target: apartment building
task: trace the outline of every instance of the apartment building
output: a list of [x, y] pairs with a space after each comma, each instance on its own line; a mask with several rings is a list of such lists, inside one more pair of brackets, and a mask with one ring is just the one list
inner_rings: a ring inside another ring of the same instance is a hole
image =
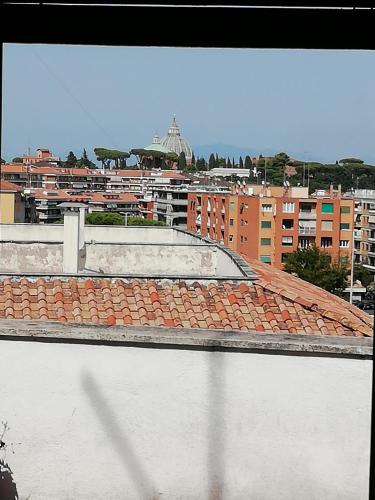
[[25, 220], [25, 200], [22, 194], [22, 188], [8, 181], [0, 179], [0, 223], [9, 224], [24, 222]]
[[364, 265], [367, 268], [375, 275], [375, 190], [358, 189], [354, 191], [355, 207], [355, 218], [354, 243], [355, 263]]
[[276, 187], [265, 188], [251, 186], [244, 190], [218, 197], [202, 193], [189, 193], [188, 218], [187, 229], [221, 242], [244, 256], [271, 264], [281, 269], [287, 255], [299, 248], [306, 248], [314, 244], [330, 255], [333, 262], [350, 265], [352, 248], [354, 223], [354, 200], [350, 197], [345, 197], [332, 189], [328, 192], [322, 191], [308, 197], [307, 188], [282, 188]]
[[61, 210], [58, 205], [64, 202], [78, 202], [88, 204], [88, 213], [104, 211], [109, 212], [118, 213], [122, 215], [137, 216], [142, 215], [137, 197], [130, 193], [118, 193], [78, 192], [69, 192], [65, 190], [45, 190], [41, 188], [37, 188], [32, 190], [25, 190], [35, 198], [36, 211], [38, 215], [38, 222], [43, 223], [55, 223], [62, 219], [62, 215]]
[[[207, 185], [203, 182], [204, 185], [199, 185], [198, 179], [194, 185], [184, 185], [174, 188], [169, 187], [163, 188], [153, 188], [153, 208], [154, 220], [162, 220], [168, 225], [176, 225], [189, 229], [191, 225], [188, 221], [188, 206], [191, 200], [195, 200], [194, 211], [197, 207], [195, 220], [203, 215], [204, 228], [211, 228], [211, 218], [216, 212], [216, 195], [220, 199], [221, 193], [224, 197], [229, 194], [230, 188], [225, 185], [221, 186], [213, 186]], [[225, 224], [222, 217], [218, 214], [225, 215], [221, 204], [216, 218], [212, 223], [212, 228], [217, 231], [218, 238], [212, 237], [214, 239], [221, 240], [221, 232], [224, 228]], [[200, 206], [203, 193], [207, 196], [203, 202], [203, 207]], [[199, 234], [204, 234], [199, 231], [195, 231]], [[201, 226], [198, 222], [198, 228]]]
[[66, 189], [104, 191], [106, 187], [106, 176], [95, 170], [84, 168], [69, 169], [50, 166], [40, 166], [16, 164], [6, 164], [1, 166], [1, 178], [14, 183], [23, 188]]

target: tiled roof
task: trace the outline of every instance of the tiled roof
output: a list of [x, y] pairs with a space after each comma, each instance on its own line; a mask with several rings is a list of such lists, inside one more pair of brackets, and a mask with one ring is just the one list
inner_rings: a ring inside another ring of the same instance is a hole
[[344, 328], [349, 328], [353, 330], [359, 329], [364, 334], [372, 335], [373, 318], [365, 312], [341, 298], [299, 278], [269, 265], [242, 255], [254, 271], [260, 278], [255, 282], [265, 290], [278, 295], [282, 298], [290, 300], [307, 310], [319, 313], [323, 319], [334, 320], [342, 324]]
[[1, 173], [27, 173], [26, 166], [22, 164], [17, 163], [19, 164], [5, 164], [1, 165]]
[[3, 179], [0, 179], [0, 191], [8, 191], [15, 192], [13, 191], [21, 192], [24, 190], [19, 186], [13, 183]]
[[159, 327], [184, 327], [280, 333], [345, 336], [372, 336], [371, 319], [364, 312], [355, 314], [345, 305], [340, 312], [333, 310], [321, 311], [320, 306], [315, 307], [309, 298], [308, 294], [304, 294], [305, 299], [296, 294], [295, 288], [278, 290], [279, 279], [272, 285], [261, 267], [262, 278], [257, 282], [191, 282], [162, 280], [69, 278], [63, 279], [4, 279], [0, 281], [0, 318], [10, 319], [47, 320], [114, 325], [145, 325]]

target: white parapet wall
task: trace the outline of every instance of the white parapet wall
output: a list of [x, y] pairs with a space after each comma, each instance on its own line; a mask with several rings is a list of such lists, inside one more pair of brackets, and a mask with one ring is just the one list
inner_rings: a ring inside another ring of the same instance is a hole
[[[79, 251], [78, 212], [66, 216], [65, 225], [49, 225], [27, 224], [0, 225], [0, 273], [85, 273], [125, 274], [130, 275], [134, 274], [151, 276], [160, 275], [211, 277], [241, 277], [245, 274], [232, 258], [217, 245], [209, 243], [188, 233], [164, 227], [145, 227], [84, 226], [85, 248]], [[67, 242], [63, 251], [63, 241]]]
[[[85, 241], [89, 242], [93, 240], [98, 242], [117, 243], [137, 243], [141, 242], [146, 243], [165, 243], [184, 244], [189, 243], [204, 244], [201, 240], [183, 232], [170, 227], [165, 227], [159, 226], [155, 227], [115, 226], [98, 226], [86, 225], [84, 231]], [[0, 224], [0, 241], [33, 241], [50, 242], [63, 241], [63, 224]]]
[[[0, 456], [10, 467], [20, 500], [56, 500], [77, 499], [108, 500], [171, 499], [368, 500], [372, 362], [368, 359], [283, 352], [242, 352], [193, 350], [146, 344], [133, 345], [72, 343], [40, 342], [9, 338], [10, 331], [2, 330], [0, 321], [0, 434], [4, 443]], [[45, 337], [53, 338], [55, 334], [44, 327]], [[180, 334], [191, 339], [195, 332]], [[25, 335], [16, 324], [17, 335]], [[100, 334], [104, 340], [107, 330]]]

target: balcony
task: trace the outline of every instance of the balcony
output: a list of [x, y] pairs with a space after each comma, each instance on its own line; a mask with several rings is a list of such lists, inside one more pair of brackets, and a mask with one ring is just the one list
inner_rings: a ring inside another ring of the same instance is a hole
[[315, 220], [316, 218], [316, 212], [314, 211], [300, 211], [299, 214], [299, 219], [306, 220]]
[[299, 235], [304, 236], [315, 236], [316, 234], [316, 228], [314, 227], [299, 227], [298, 232]]

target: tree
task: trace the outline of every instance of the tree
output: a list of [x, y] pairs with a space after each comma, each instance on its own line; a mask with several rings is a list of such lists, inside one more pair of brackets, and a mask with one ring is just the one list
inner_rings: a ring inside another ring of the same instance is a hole
[[196, 168], [198, 171], [202, 171], [206, 169], [206, 163], [204, 158], [203, 157], [196, 159]]
[[236, 166], [235, 161], [233, 156], [232, 158], [232, 167], [235, 168]]
[[191, 164], [194, 165], [195, 165], [196, 161], [195, 156], [193, 151], [192, 156]]
[[178, 159], [178, 168], [181, 170], [185, 170], [187, 165], [186, 161], [186, 157], [184, 151], [182, 151], [179, 156]]
[[77, 158], [73, 152], [71, 151], [70, 151], [67, 157], [67, 159], [64, 165], [67, 168], [72, 168], [76, 167], [78, 162]]
[[211, 153], [209, 158], [208, 165], [209, 170], [213, 170], [211, 169], [215, 168], [216, 163], [214, 154], [212, 153]]
[[371, 272], [361, 264], [355, 264], [353, 272], [353, 279], [354, 281], [359, 280], [362, 284], [363, 286], [367, 288], [373, 281], [373, 277]]
[[244, 168], [244, 163], [241, 155], [239, 159], [239, 168]]
[[[94, 151], [97, 157], [97, 160], [102, 162], [102, 169], [110, 169], [111, 161], [114, 161], [116, 169], [126, 169], [126, 159], [130, 157], [130, 153], [123, 151], [116, 150], [112, 150], [99, 147], [101, 148], [95, 148]], [[152, 152], [147, 152], [150, 157]], [[137, 153], [131, 153], [134, 154], [139, 154]]]
[[84, 149], [81, 157], [79, 161], [78, 162], [79, 166], [88, 168], [92, 169], [96, 168], [96, 165], [91, 161], [88, 158], [86, 150]]
[[115, 213], [105, 212], [94, 212], [87, 215], [85, 219], [85, 223], [91, 225], [124, 225], [125, 221], [124, 217], [119, 214]]
[[23, 161], [21, 157], [16, 157], [12, 159], [12, 163], [23, 163]]
[[347, 284], [347, 277], [349, 272], [348, 268], [331, 263], [331, 257], [326, 253], [322, 252], [319, 248], [314, 245], [308, 248], [299, 249], [294, 252], [287, 255], [284, 265], [284, 271], [295, 274], [300, 278], [337, 295], [341, 295]]
[[227, 159], [226, 168], [231, 168], [232, 167], [231, 162], [229, 158], [229, 156]]
[[142, 218], [143, 217], [129, 217], [127, 221], [127, 225], [132, 226], [165, 226], [166, 224], [165, 222], [161, 221], [154, 220]]
[[252, 161], [249, 155], [246, 155], [245, 159], [245, 163], [244, 165], [246, 169], [251, 169], [252, 167]]
[[355, 158], [346, 158], [338, 161], [338, 163], [343, 164], [363, 164], [364, 162], [363, 160]]

